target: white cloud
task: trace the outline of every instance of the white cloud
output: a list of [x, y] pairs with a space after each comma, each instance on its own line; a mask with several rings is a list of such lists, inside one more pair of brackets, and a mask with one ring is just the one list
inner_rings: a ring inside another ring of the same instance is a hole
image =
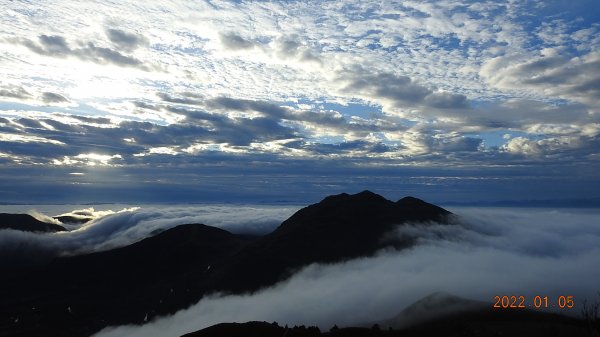
[[594, 109], [600, 108], [600, 101], [598, 101], [598, 83], [600, 79], [598, 73], [600, 58], [600, 52], [590, 52], [579, 56], [569, 57], [562, 55], [555, 55], [556, 52], [549, 53], [544, 49], [544, 54], [531, 57], [517, 56], [501, 56], [487, 61], [482, 68], [481, 74], [488, 82], [497, 87], [509, 90], [527, 89], [533, 94], [540, 97], [553, 98], [562, 98], [590, 105]]
[[542, 154], [542, 149], [540, 145], [537, 141], [533, 141], [523, 137], [515, 137], [508, 142], [504, 147], [508, 152], [518, 154], [528, 155], [532, 155], [536, 156]]
[[[0, 242], [6, 245], [0, 249], [0, 254], [11, 254], [17, 256], [26, 256], [28, 251], [44, 250], [48, 252], [48, 256], [77, 254], [110, 249], [119, 247], [133, 243], [151, 235], [152, 232], [161, 229], [167, 229], [183, 224], [201, 223], [220, 228], [236, 233], [264, 234], [271, 231], [284, 220], [295, 212], [298, 207], [284, 206], [256, 206], [198, 205], [197, 206], [126, 208], [119, 211], [107, 210], [97, 211], [93, 208], [73, 210], [59, 215], [90, 217], [94, 219], [81, 226], [67, 226], [71, 231], [41, 235], [34, 233], [24, 233], [11, 230], [0, 231]], [[50, 217], [34, 210], [28, 211], [39, 219], [48, 220]]]
[[[89, 3], [84, 7], [66, 2], [58, 2], [49, 7], [40, 3], [38, 13], [24, 13], [16, 7], [6, 13], [4, 32], [9, 36], [35, 39], [42, 34], [51, 35], [69, 31], [69, 41], [102, 41], [108, 46], [106, 31], [127, 32], [143, 32], [148, 47], [135, 51], [138, 58], [159, 60], [175, 77], [167, 75], [163, 83], [173, 87], [182, 86], [193, 87], [213, 95], [219, 93], [261, 99], [277, 99], [300, 95], [310, 97], [336, 96], [329, 80], [333, 70], [353, 64], [372, 64], [382, 72], [401, 69], [404, 75], [427, 82], [444, 90], [463, 93], [464, 89], [489, 90], [472, 73], [463, 78], [461, 70], [471, 64], [477, 66], [478, 62], [465, 59], [458, 47], [452, 52], [435, 39], [457, 38], [462, 43], [474, 43], [480, 55], [485, 53], [490, 41], [498, 44], [517, 37], [518, 26], [503, 24], [509, 21], [508, 13], [497, 12], [504, 6], [483, 6], [479, 8], [462, 10], [448, 2], [424, 3], [408, 2], [400, 6], [392, 4], [366, 4], [347, 1], [339, 4], [324, 4], [317, 6], [302, 3], [280, 4], [263, 4], [251, 3], [234, 6], [224, 3], [214, 6], [204, 3], [136, 4], [134, 11], [131, 3], [123, 2], [116, 6], [107, 6], [102, 3]], [[49, 79], [62, 79], [75, 87], [69, 90], [79, 93], [100, 91], [110, 97], [122, 97], [123, 93], [142, 95], [144, 84], [134, 80], [138, 78], [148, 83], [145, 74], [127, 72], [120, 69], [106, 73], [106, 67], [98, 68], [96, 75], [105, 75], [101, 81], [89, 76], [89, 80], [83, 81], [59, 75], [77, 76], [88, 71], [78, 66], [78, 72], [66, 71], [75, 67], [63, 63], [50, 73], [48, 65], [39, 64], [36, 68], [36, 75], [47, 74]], [[269, 49], [283, 59], [311, 59], [310, 54], [323, 61], [323, 68], [316, 67], [321, 74], [305, 74], [306, 68], [289, 69], [289, 63], [247, 58], [244, 54], [222, 58], [216, 51], [215, 44], [238, 41], [236, 45], [259, 46]], [[368, 35], [380, 47], [395, 48], [393, 53], [356, 45]], [[77, 90], [84, 84], [105, 83], [114, 82], [96, 90]], [[184, 74], [203, 79], [202, 84], [195, 80], [180, 83]], [[20, 66], [12, 71], [8, 67], [4, 70], [20, 77], [24, 67]], [[22, 50], [12, 52], [15, 59], [25, 56]], [[412, 17], [413, 13], [422, 13], [423, 18]], [[120, 84], [123, 90], [108, 90]], [[81, 28], [80, 20], [89, 23]], [[498, 26], [502, 27], [503, 36], [497, 30]], [[19, 17], [22, 24], [15, 24]], [[154, 73], [153, 78], [162, 76]], [[144, 13], [143, 17], [134, 13]]]
[[6, 142], [29, 143], [46, 143], [56, 145], [66, 145], [63, 142], [55, 140], [37, 136], [26, 135], [12, 134], [0, 133], [0, 142]]
[[39, 221], [54, 224], [61, 225], [61, 222], [55, 219], [50, 216], [44, 214], [40, 212], [33, 210], [32, 210], [27, 213]]
[[537, 157], [545, 155], [555, 155], [562, 152], [566, 152], [575, 150], [589, 146], [595, 146], [586, 139], [578, 136], [557, 136], [555, 137], [549, 137], [538, 140], [534, 140], [523, 137], [516, 137], [509, 140], [501, 149], [510, 153], [521, 155]]
[[74, 156], [65, 156], [61, 159], [54, 159], [52, 162], [53, 165], [57, 165], [62, 166], [62, 165], [73, 166], [79, 166], [83, 165], [92, 166], [100, 165], [105, 166], [116, 166], [112, 162], [116, 160], [117, 161], [122, 159], [122, 156], [118, 154], [111, 155], [92, 153], [85, 153]]

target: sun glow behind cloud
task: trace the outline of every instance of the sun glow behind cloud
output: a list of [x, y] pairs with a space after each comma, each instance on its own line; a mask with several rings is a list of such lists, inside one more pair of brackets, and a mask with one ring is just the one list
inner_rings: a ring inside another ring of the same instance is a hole
[[62, 161], [58, 160], [53, 161], [53, 165], [65, 165], [70, 166], [83, 165], [94, 166], [98, 165], [109, 166], [115, 165], [110, 162], [117, 160], [122, 159], [122, 155], [107, 155], [92, 153], [88, 153], [86, 154], [80, 154], [73, 157], [69, 157], [65, 156]]
[[56, 140], [35, 136], [24, 135], [8, 134], [0, 134], [0, 142], [6, 142], [29, 143], [47, 143], [55, 145], [65, 145], [65, 143]]

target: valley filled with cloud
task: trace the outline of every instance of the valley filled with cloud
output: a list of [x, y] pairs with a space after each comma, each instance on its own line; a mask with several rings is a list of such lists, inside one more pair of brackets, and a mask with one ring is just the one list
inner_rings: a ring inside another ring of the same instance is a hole
[[318, 325], [324, 332], [333, 326], [355, 326], [393, 317], [411, 304], [432, 293], [441, 292], [493, 304], [494, 296], [521, 295], [532, 301], [535, 296], [547, 296], [551, 299], [561, 296], [575, 296], [575, 309], [543, 309], [579, 317], [584, 300], [593, 301], [597, 299], [599, 273], [597, 266], [597, 257], [600, 252], [600, 230], [594, 225], [599, 215], [597, 210], [495, 209], [460, 208], [451, 210], [459, 216], [458, 224], [427, 227], [416, 225], [401, 225], [390, 235], [416, 237], [419, 244], [409, 249], [400, 251], [388, 250], [380, 251], [374, 256], [329, 265], [315, 264], [300, 269], [289, 279], [269, 288], [243, 295], [229, 295], [215, 294], [205, 297], [196, 304], [169, 317], [159, 317], [141, 326], [109, 327], [94, 336], [178, 336], [223, 322], [267, 321], [290, 325]]
[[[594, 301], [598, 290], [597, 256], [600, 252], [600, 230], [594, 225], [600, 215], [596, 209], [503, 208], [449, 207], [457, 216], [451, 225], [445, 224], [425, 226], [418, 224], [402, 224], [382, 238], [410, 238], [416, 240], [416, 246], [403, 250], [384, 249], [374, 255], [332, 264], [314, 264], [300, 268], [288, 279], [268, 288], [242, 295], [212, 294], [203, 297], [197, 304], [166, 317], [156, 317], [142, 326], [108, 327], [95, 336], [177, 336], [222, 322], [271, 321], [292, 325], [317, 325], [325, 330], [336, 324], [340, 326], [365, 324], [394, 316], [411, 304], [432, 293], [441, 292], [492, 304], [494, 296], [521, 295], [530, 300], [537, 296], [574, 296], [576, 306], [572, 309], [544, 309], [579, 317], [584, 300]], [[269, 233], [299, 208], [291, 206], [174, 205], [124, 209], [119, 211], [84, 209], [64, 214], [85, 214], [96, 218], [85, 225], [72, 226], [68, 232], [46, 233], [30, 233], [7, 230], [0, 231], [0, 253], [4, 262], [15, 256], [28, 256], [32, 259], [40, 257], [35, 252], [42, 250], [47, 257], [82, 254], [126, 246], [179, 224], [188, 223], [204, 223], [236, 233], [263, 235]], [[44, 214], [36, 213], [37, 218], [43, 218]]]
[[129, 245], [150, 236], [178, 225], [194, 223], [204, 223], [233, 232], [242, 234], [263, 235], [270, 232], [298, 208], [287, 206], [274, 206], [256, 205], [242, 206], [213, 205], [197, 206], [182, 205], [176, 206], [132, 207], [114, 211], [110, 210], [96, 211], [92, 208], [80, 209], [56, 215], [64, 216], [83, 215], [93, 219], [83, 224], [63, 224], [52, 218], [55, 214], [46, 214], [32, 210], [28, 212], [41, 221], [51, 221], [65, 226], [69, 231], [43, 234], [13, 230], [0, 230], [0, 255], [4, 261], [0, 263], [11, 265], [17, 262], [26, 263], [28, 259], [39, 264], [39, 259], [48, 260], [54, 257], [75, 255], [107, 250]]

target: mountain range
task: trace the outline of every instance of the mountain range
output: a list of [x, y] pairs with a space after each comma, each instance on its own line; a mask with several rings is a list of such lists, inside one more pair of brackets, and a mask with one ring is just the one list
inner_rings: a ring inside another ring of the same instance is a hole
[[[451, 212], [413, 197], [406, 197], [394, 202], [368, 191], [355, 194], [341, 194], [327, 197], [320, 202], [299, 210], [272, 232], [263, 236], [242, 235], [201, 224], [182, 224], [127, 246], [106, 251], [73, 256], [59, 256], [45, 263], [25, 268], [13, 268], [0, 279], [0, 336], [88, 336], [109, 325], [141, 324], [156, 317], [172, 314], [197, 302], [204, 296], [214, 293], [243, 294], [266, 288], [288, 278], [301, 268], [313, 263], [332, 263], [372, 255], [383, 248], [404, 249], [415, 244], [414, 239], [404, 238], [388, 235], [399, 225], [408, 223], [426, 226], [435, 223], [449, 224], [455, 219]], [[297, 329], [294, 333], [276, 325], [256, 322], [244, 324], [224, 325], [197, 332], [192, 336], [261, 335], [291, 335], [322, 334], [316, 329]], [[1, 228], [28, 230], [46, 228], [45, 232], [59, 230], [53, 226], [40, 224], [24, 215], [1, 215]], [[425, 304], [421, 301], [392, 319], [378, 321], [376, 326], [405, 329], [401, 323]], [[341, 329], [324, 334], [345, 336], [383, 333], [372, 329], [358, 328], [352, 330]], [[481, 315], [483, 305], [467, 306], [459, 315]], [[442, 321], [450, 314], [444, 312], [427, 318]], [[428, 301], [438, 301], [448, 297], [438, 296]], [[460, 300], [454, 299], [461, 309], [465, 307]]]

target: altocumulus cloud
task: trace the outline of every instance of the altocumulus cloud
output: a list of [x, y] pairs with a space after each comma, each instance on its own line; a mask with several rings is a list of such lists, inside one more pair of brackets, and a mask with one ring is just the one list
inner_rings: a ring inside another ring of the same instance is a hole
[[[124, 336], [176, 336], [221, 322], [260, 320], [276, 321], [282, 324], [316, 324], [328, 330], [333, 324], [346, 325], [375, 321], [393, 316], [407, 306], [433, 292], [443, 291], [467, 298], [490, 302], [495, 295], [523, 295], [530, 299], [537, 295], [553, 297], [566, 294], [575, 296], [576, 305], [581, 305], [584, 298], [593, 298], [598, 288], [597, 280], [600, 275], [597, 265], [597, 257], [600, 252], [599, 212], [582, 212], [512, 209], [458, 209], [462, 224], [447, 226], [437, 225], [427, 228], [409, 225], [399, 227], [397, 232], [389, 235], [413, 236], [419, 238], [419, 244], [411, 249], [399, 252], [383, 251], [374, 257], [359, 259], [333, 265], [311, 265], [301, 270], [290, 279], [275, 286], [256, 293], [236, 296], [213, 295], [205, 298], [195, 305], [169, 317], [161, 318], [142, 326], [110, 327], [98, 333], [95, 337]], [[577, 308], [572, 314], [579, 314]]]
[[[90, 125], [54, 127], [22, 127], [18, 133], [60, 140], [66, 146], [50, 147], [31, 142], [3, 152], [4, 163], [18, 164], [79, 163], [74, 156], [88, 152], [109, 151], [123, 157], [122, 165], [140, 166], [168, 154], [168, 160], [184, 164], [197, 160], [203, 146], [214, 152], [243, 154], [242, 162], [260, 162], [260, 156], [278, 154], [282, 157], [323, 158], [323, 151], [310, 151], [327, 147], [331, 158], [369, 166], [376, 158], [380, 164], [405, 165], [408, 160], [420, 167], [448, 163], [503, 166], [510, 170], [514, 161], [578, 163], [586, 167], [597, 166], [599, 77], [598, 26], [591, 0], [559, 5], [538, 1], [500, 1], [493, 4], [473, 3], [455, 7], [453, 0], [396, 4], [347, 1], [343, 7], [336, 3], [248, 3], [215, 7], [203, 2], [174, 1], [164, 4], [123, 1], [118, 4], [88, 3], [84, 12], [80, 4], [67, 1], [34, 4], [30, 13], [14, 2], [2, 14], [4, 77], [11, 82], [0, 85], [3, 115], [12, 116], [9, 132], [28, 110], [37, 112], [35, 118], [51, 126], [48, 104], [75, 118], [80, 114], [114, 116], [111, 130]], [[368, 139], [374, 151], [345, 151], [345, 143]], [[516, 132], [521, 138], [511, 143], [496, 135]], [[301, 148], [280, 145], [285, 141], [307, 144]], [[394, 150], [381, 155], [382, 144]], [[540, 168], [535, 165], [529, 175], [535, 176]], [[348, 164], [337, 161], [330, 170]], [[88, 22], [98, 22], [102, 25], [90, 28]]]
[[[40, 34], [37, 42], [28, 39], [18, 40], [13, 40], [13, 42], [23, 45], [33, 52], [41, 55], [61, 58], [70, 57], [75, 57], [84, 61], [88, 61], [101, 64], [111, 64], [123, 67], [135, 67], [147, 71], [149, 68], [140, 60], [134, 57], [125, 55], [116, 50], [106, 47], [97, 46], [94, 42], [88, 41], [80, 41], [79, 43], [83, 47], [72, 48], [63, 35], [50, 35]], [[131, 45], [142, 42], [132, 41], [137, 36], [118, 30], [108, 30], [109, 40], [124, 50], [136, 49]]]

